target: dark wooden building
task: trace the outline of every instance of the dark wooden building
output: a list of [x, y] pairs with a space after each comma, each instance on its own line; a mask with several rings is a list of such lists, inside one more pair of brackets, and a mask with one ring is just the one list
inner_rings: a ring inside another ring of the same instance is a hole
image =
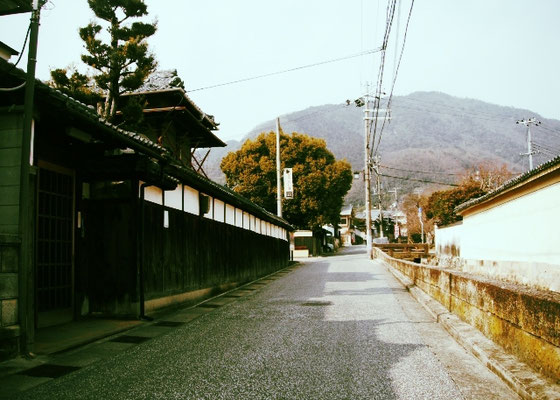
[[[200, 175], [192, 166], [193, 149], [225, 145], [214, 134], [217, 124], [194, 104], [180, 87], [161, 87], [129, 95], [142, 97], [145, 105], [143, 122], [135, 132], [125, 131], [99, 117], [93, 109], [36, 80], [30, 155], [22, 154], [22, 135], [24, 90], [0, 91], [0, 359], [16, 352], [32, 350], [35, 330], [41, 327], [69, 322], [92, 314], [113, 316], [136, 317], [173, 304], [193, 301], [270, 273], [287, 265], [289, 258], [289, 224], [228, 189]], [[0, 87], [16, 87], [25, 81], [25, 73], [0, 59]], [[28, 179], [30, 191], [28, 202], [21, 202], [21, 179]], [[22, 176], [22, 159], [30, 163], [29, 177]], [[28, 223], [22, 223], [21, 213], [28, 213]], [[31, 241], [21, 241], [24, 234], [29, 234]], [[27, 210], [21, 209], [21, 204], [30, 204]]]

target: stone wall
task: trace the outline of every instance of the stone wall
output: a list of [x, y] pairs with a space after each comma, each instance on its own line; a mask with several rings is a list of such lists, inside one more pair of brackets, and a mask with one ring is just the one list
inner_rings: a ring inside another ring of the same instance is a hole
[[374, 248], [374, 255], [388, 263], [412, 280], [414, 284], [442, 304], [451, 312], [480, 331], [489, 338], [542, 374], [560, 382], [560, 293], [545, 291], [490, 279], [461, 272], [394, 259]]

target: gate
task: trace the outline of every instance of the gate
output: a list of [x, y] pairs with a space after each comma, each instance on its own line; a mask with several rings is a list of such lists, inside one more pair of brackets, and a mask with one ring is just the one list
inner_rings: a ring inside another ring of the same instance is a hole
[[38, 189], [37, 229], [36, 242], [37, 247], [36, 258], [36, 286], [37, 292], [36, 299], [38, 315], [37, 327], [41, 327], [63, 323], [72, 320], [73, 314], [74, 273], [73, 266], [74, 243], [73, 236], [74, 194], [74, 175], [72, 171], [50, 166], [41, 166], [39, 170]]

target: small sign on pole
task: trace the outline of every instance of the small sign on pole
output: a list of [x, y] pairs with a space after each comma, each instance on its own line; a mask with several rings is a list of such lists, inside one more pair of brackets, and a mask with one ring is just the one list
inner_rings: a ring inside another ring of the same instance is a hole
[[293, 199], [293, 185], [292, 172], [292, 168], [284, 168], [283, 172], [284, 194], [284, 198], [289, 199]]

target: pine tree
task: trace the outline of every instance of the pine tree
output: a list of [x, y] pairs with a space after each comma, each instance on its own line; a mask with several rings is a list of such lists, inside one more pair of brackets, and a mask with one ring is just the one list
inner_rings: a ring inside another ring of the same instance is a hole
[[[130, 18], [139, 18], [147, 15], [147, 7], [143, 0], [88, 0], [89, 6], [97, 17], [107, 23], [105, 28], [96, 22], [92, 22], [78, 31], [84, 43], [88, 54], [83, 54], [81, 58], [86, 64], [98, 71], [94, 78], [97, 84], [106, 94], [105, 101], [100, 111], [101, 116], [111, 121], [115, 115], [118, 98], [122, 93], [138, 89], [149, 75], [156, 69], [156, 62], [153, 55], [149, 52], [146, 39], [156, 33], [156, 23], [133, 22], [127, 25], [123, 24]], [[105, 29], [109, 33], [110, 43], [104, 43], [98, 36]]]

